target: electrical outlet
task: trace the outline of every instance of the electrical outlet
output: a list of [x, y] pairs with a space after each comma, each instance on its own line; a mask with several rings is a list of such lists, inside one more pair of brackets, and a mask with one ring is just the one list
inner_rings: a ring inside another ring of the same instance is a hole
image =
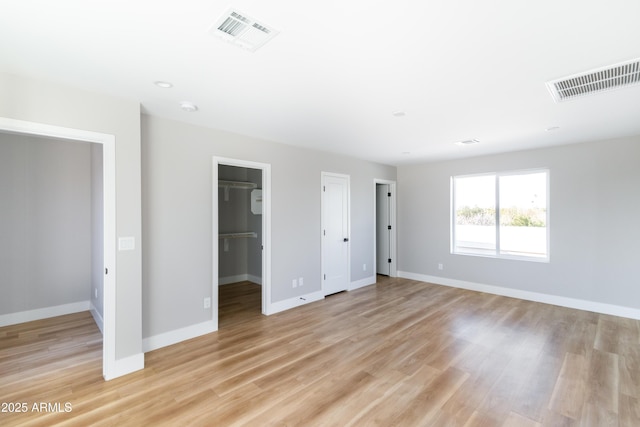
[[94, 288], [94, 298], [97, 299], [98, 297], [98, 288]]
[[209, 297], [205, 297], [203, 301], [203, 307], [204, 309], [208, 309], [211, 308], [211, 298]]
[[304, 283], [304, 281], [303, 277], [301, 277], [298, 279], [298, 283], [300, 287], [302, 287]]
[[365, 264], [367, 263], [363, 264], [362, 269], [364, 271], [368, 270], [367, 269], [367, 264]]
[[438, 265], [438, 270], [443, 270], [443, 265], [444, 264], [440, 263]]
[[293, 279], [292, 282], [292, 288], [296, 288], [298, 286], [297, 279]]

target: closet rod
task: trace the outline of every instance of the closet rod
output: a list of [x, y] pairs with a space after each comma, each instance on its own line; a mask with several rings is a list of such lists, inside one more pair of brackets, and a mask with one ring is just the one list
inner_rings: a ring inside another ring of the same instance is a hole
[[257, 238], [257, 233], [255, 232], [237, 232], [235, 233], [223, 233], [219, 234], [219, 238], [222, 239], [246, 238]]
[[221, 187], [225, 187], [241, 189], [255, 189], [259, 186], [255, 183], [251, 182], [236, 181], [218, 180], [218, 186]]

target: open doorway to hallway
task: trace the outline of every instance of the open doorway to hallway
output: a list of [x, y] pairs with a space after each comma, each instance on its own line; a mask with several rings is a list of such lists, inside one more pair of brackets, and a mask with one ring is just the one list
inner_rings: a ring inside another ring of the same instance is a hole
[[397, 277], [396, 226], [396, 185], [395, 181], [382, 180], [376, 179], [374, 182], [374, 234], [375, 238], [374, 257], [377, 274], [393, 277]]

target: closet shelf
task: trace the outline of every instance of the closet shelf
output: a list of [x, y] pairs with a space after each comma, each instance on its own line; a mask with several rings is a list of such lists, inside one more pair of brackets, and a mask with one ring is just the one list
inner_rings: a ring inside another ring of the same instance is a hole
[[257, 233], [255, 232], [237, 232], [235, 233], [220, 233], [219, 236], [220, 239], [226, 239], [245, 238], [257, 238]]
[[230, 189], [251, 190], [258, 188], [258, 184], [251, 182], [238, 181], [222, 180], [218, 180], [218, 187], [223, 188], [224, 194], [224, 200], [225, 202], [229, 201], [229, 195]]
[[219, 237], [223, 242], [223, 251], [228, 253], [229, 249], [229, 239], [250, 238], [257, 238], [257, 232], [236, 232], [234, 233], [219, 233]]
[[236, 181], [218, 180], [218, 185], [219, 187], [223, 187], [239, 189], [254, 189], [259, 188], [257, 184], [252, 182]]

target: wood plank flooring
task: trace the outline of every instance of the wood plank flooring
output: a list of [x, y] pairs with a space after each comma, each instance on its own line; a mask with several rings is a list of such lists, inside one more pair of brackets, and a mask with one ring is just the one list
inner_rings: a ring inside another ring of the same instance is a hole
[[[220, 331], [146, 354], [145, 370], [105, 383], [101, 376], [101, 336], [88, 312], [0, 329], [0, 401], [6, 411], [11, 403], [27, 403], [27, 413], [0, 413], [1, 426], [102, 425], [111, 426], [184, 425], [233, 426], [640, 426], [640, 322], [632, 320], [401, 279], [379, 278], [377, 284], [268, 317], [260, 315], [260, 287], [247, 283], [221, 286]], [[52, 403], [47, 409], [60, 411], [33, 411], [33, 404]]]

